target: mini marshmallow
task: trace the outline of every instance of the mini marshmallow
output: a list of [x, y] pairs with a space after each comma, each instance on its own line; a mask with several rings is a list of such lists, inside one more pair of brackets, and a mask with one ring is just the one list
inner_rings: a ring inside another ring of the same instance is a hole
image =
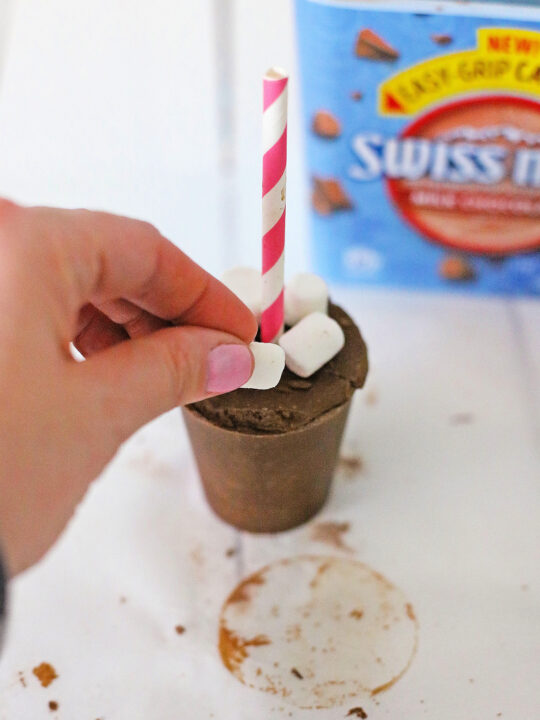
[[261, 273], [254, 268], [241, 266], [237, 266], [228, 270], [222, 275], [221, 280], [253, 313], [259, 322], [262, 308], [262, 284]]
[[249, 347], [254, 357], [254, 370], [250, 378], [242, 387], [248, 389], [256, 389], [263, 390], [275, 387], [279, 382], [285, 366], [285, 352], [279, 345], [272, 343], [251, 342]]
[[313, 312], [318, 312], [327, 313], [328, 303], [328, 290], [326, 284], [322, 278], [312, 273], [299, 273], [292, 278], [286, 286], [284, 295], [285, 317], [285, 323], [289, 326], [293, 326], [306, 316]]
[[285, 350], [287, 368], [300, 377], [306, 378], [310, 376], [336, 355], [343, 347], [345, 343], [345, 337], [342, 329], [338, 323], [327, 315], [321, 312], [314, 312], [305, 317], [293, 327], [281, 336], [279, 344]]

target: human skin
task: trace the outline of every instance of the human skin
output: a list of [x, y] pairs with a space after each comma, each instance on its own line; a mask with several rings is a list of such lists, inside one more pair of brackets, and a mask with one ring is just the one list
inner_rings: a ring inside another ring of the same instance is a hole
[[[169, 409], [238, 387], [250, 377], [254, 362], [247, 346], [258, 330], [254, 316], [227, 288], [192, 261], [148, 223], [103, 213], [45, 208], [25, 208], [0, 199], [0, 403], [2, 418], [0, 437], [0, 548], [8, 574], [12, 576], [39, 560], [62, 531], [92, 480], [101, 472], [123, 442], [140, 426]], [[76, 363], [70, 351], [71, 341], [88, 360]]]

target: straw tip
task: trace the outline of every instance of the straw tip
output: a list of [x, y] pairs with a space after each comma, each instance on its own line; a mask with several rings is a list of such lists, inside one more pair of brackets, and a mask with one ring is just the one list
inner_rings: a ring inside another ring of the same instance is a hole
[[282, 68], [277, 66], [273, 66], [267, 70], [264, 76], [264, 80], [278, 80], [287, 79], [288, 75], [287, 71]]

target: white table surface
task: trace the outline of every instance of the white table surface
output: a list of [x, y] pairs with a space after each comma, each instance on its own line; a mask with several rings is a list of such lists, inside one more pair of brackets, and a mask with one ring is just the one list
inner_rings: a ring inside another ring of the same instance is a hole
[[[322, 520], [351, 523], [346, 539], [357, 557], [396, 583], [413, 603], [419, 622], [419, 649], [410, 670], [391, 690], [361, 703], [370, 718], [496, 719], [536, 720], [540, 655], [540, 303], [523, 299], [453, 297], [431, 294], [333, 288], [333, 296], [352, 312], [369, 343], [371, 369], [366, 389], [356, 396], [343, 451], [361, 456], [364, 465], [353, 477], [338, 471], [329, 504], [310, 525], [274, 537], [239, 534], [215, 518], [204, 501], [178, 411], [150, 423], [128, 442], [91, 489], [65, 534], [43, 562], [12, 583], [8, 638], [0, 662], [0, 720], [37, 720], [44, 717], [84, 720], [160, 720], [286, 718], [341, 718], [350, 706], [306, 712], [239, 684], [222, 666], [216, 646], [218, 614], [224, 599], [241, 578], [269, 562], [301, 554], [350, 555], [312, 540], [312, 525]], [[0, 192], [24, 202], [100, 207], [149, 219], [214, 272], [243, 257], [255, 263], [258, 252], [258, 77], [267, 64], [294, 64], [287, 0], [263, 4], [237, 0], [235, 64], [238, 168], [225, 187], [219, 180], [219, 145], [214, 121], [217, 74], [212, 55], [211, 3], [135, 2], [18, 0], [14, 3], [0, 91]], [[305, 230], [301, 207], [300, 154], [294, 141], [290, 165], [288, 266], [291, 271], [305, 266]], [[43, 689], [30, 670], [44, 660], [53, 664], [60, 677]], [[232, 197], [239, 212], [224, 220], [223, 203]], [[55, 714], [46, 706], [50, 699], [60, 703]], [[182, 636], [173, 632], [177, 623], [187, 628]], [[298, 110], [293, 100], [291, 136]], [[470, 421], [456, 424], [455, 416], [465, 414]], [[224, 553], [232, 546], [239, 552], [231, 558]]]

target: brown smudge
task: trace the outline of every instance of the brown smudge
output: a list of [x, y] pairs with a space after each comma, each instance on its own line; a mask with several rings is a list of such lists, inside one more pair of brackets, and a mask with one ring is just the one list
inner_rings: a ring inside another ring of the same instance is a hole
[[472, 413], [468, 412], [459, 412], [454, 414], [450, 416], [450, 425], [461, 425], [470, 424], [474, 421], [474, 417]]
[[219, 649], [222, 660], [226, 668], [233, 674], [237, 673], [242, 663], [248, 656], [247, 648], [252, 647], [256, 647], [271, 644], [271, 641], [265, 635], [258, 635], [251, 639], [247, 639], [239, 637], [228, 629], [225, 625], [220, 626], [219, 641]]
[[181, 625], [177, 625], [176, 627], [175, 625], [175, 632], [180, 635], [185, 633], [185, 627]]
[[232, 557], [236, 555], [237, 553], [237, 552], [236, 548], [232, 547], [230, 548], [228, 548], [225, 553], [226, 557]]
[[125, 604], [127, 602], [127, 598], [124, 596], [120, 596], [119, 599], [119, 603], [121, 604]]
[[358, 455], [351, 455], [349, 456], [341, 456], [339, 459], [339, 467], [346, 472], [348, 476], [352, 476], [362, 471], [364, 464], [362, 457]]
[[32, 669], [33, 674], [37, 677], [43, 687], [48, 687], [58, 676], [53, 666], [46, 662], [42, 662], [41, 664]]
[[453, 41], [453, 37], [449, 34], [443, 33], [433, 33], [430, 37], [433, 42], [438, 45], [445, 46], [449, 44]]
[[49, 700], [48, 706], [51, 711], [55, 711], [57, 710], [59, 706], [58, 702], [51, 700], [50, 702]]
[[350, 530], [350, 523], [346, 522], [339, 523], [337, 522], [327, 521], [329, 522], [320, 522], [313, 526], [311, 538], [314, 541], [326, 544], [336, 548], [350, 552], [354, 551], [343, 542], [342, 535]]
[[391, 680], [384, 684], [377, 687], [371, 691], [371, 696], [374, 696], [389, 689], [391, 687], [396, 683], [400, 676], [396, 677], [391, 679]]
[[351, 99], [355, 101], [359, 101], [363, 99], [363, 93], [357, 90], [358, 91], [352, 91], [350, 94]]
[[356, 708], [351, 708], [347, 714], [346, 717], [355, 716], [360, 718], [364, 720], [369, 716], [367, 714], [362, 707], [354, 707]]
[[312, 122], [312, 131], [320, 137], [327, 139], [334, 139], [340, 136], [341, 132], [341, 125], [336, 116], [326, 110], [319, 110], [314, 114]]
[[416, 616], [414, 612], [414, 609], [411, 603], [407, 603], [405, 607], [407, 616], [413, 621], [416, 621]]
[[291, 667], [291, 673], [296, 677], [301, 680], [303, 679], [303, 675], [299, 672], [297, 668], [293, 667], [292, 669]]
[[20, 683], [23, 687], [26, 687], [27, 686], [23, 671], [19, 671], [18, 674], [18, 679]]
[[317, 587], [320, 578], [328, 569], [331, 565], [331, 561], [324, 562], [318, 567], [314, 577], [310, 582], [310, 587], [313, 588]]
[[378, 400], [378, 396], [375, 390], [370, 390], [366, 393], [365, 397], [365, 401], [367, 405], [373, 406], [377, 404]]
[[353, 609], [349, 614], [349, 616], [356, 619], [360, 619], [362, 618], [364, 614], [363, 610], [359, 609]]
[[355, 45], [355, 53], [357, 57], [378, 61], [396, 61], [400, 56], [399, 52], [376, 33], [368, 28], [365, 28], [358, 33]]
[[313, 182], [312, 205], [315, 211], [322, 215], [327, 215], [342, 210], [347, 210], [352, 208], [352, 203], [339, 180], [335, 178], [328, 178], [314, 177]]
[[438, 271], [440, 276], [444, 279], [453, 282], [467, 282], [475, 280], [476, 274], [474, 268], [468, 260], [460, 256], [455, 255], [451, 255], [444, 258], [439, 264]]
[[250, 586], [264, 585], [265, 581], [262, 570], [252, 575], [247, 578], [238, 585], [228, 597], [226, 604], [231, 604], [243, 602], [248, 602], [251, 598], [248, 590]]

